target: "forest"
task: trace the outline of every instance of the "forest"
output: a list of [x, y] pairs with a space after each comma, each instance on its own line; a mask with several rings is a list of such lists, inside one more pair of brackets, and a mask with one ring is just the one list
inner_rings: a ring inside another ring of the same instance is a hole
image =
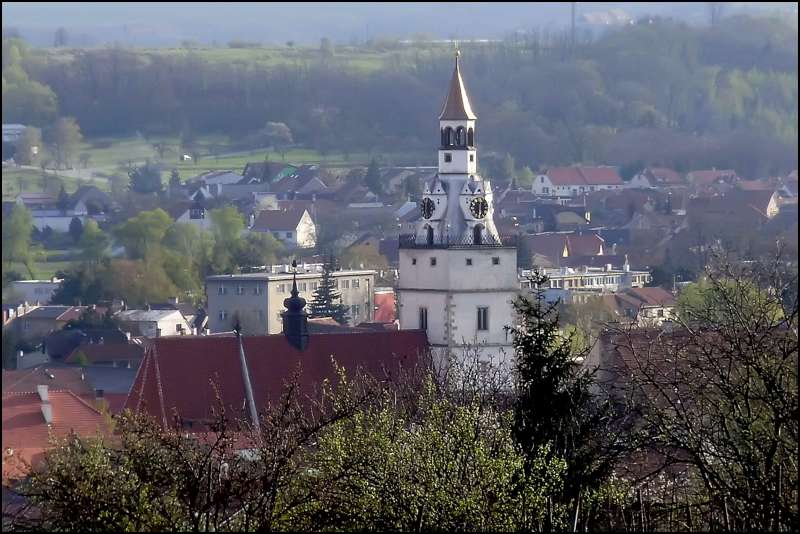
[[[536, 170], [575, 162], [622, 165], [638, 162], [669, 166], [681, 171], [702, 168], [734, 168], [741, 176], [753, 179], [786, 172], [797, 167], [797, 22], [790, 20], [736, 15], [699, 29], [670, 19], [646, 19], [591, 39], [584, 35], [573, 42], [567, 34], [536, 32], [516, 34], [498, 43], [466, 43], [461, 46], [463, 74], [479, 119], [478, 138], [484, 155], [510, 153], [520, 165]], [[296, 144], [324, 152], [383, 151], [418, 153], [434, 143], [436, 120], [453, 64], [453, 50], [447, 46], [374, 41], [359, 48], [332, 45], [329, 40], [300, 54], [287, 43], [286, 52], [294, 60], [260, 63], [256, 58], [281, 53], [246, 47], [234, 61], [214, 60], [216, 49], [195, 47], [169, 52], [118, 47], [87, 49], [33, 49], [17, 38], [3, 38], [3, 120], [46, 128], [60, 117], [75, 117], [87, 139], [131, 135], [178, 135], [223, 134], [242, 146], [269, 121], [288, 124]], [[379, 59], [378, 65], [357, 59], [362, 55]]]

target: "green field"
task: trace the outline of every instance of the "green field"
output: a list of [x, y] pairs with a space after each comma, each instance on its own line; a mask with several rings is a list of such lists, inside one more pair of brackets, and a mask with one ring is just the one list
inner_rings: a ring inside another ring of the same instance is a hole
[[[20, 192], [20, 184], [23, 192], [42, 192], [42, 172], [28, 169], [8, 168], [4, 167], [2, 171], [2, 192], [3, 200], [10, 200], [16, 197]], [[65, 190], [69, 193], [73, 192], [82, 184], [92, 184], [103, 190], [108, 190], [108, 184], [107, 180], [97, 177], [90, 177], [89, 173], [85, 173], [85, 178], [78, 178], [69, 176], [65, 176], [48, 171], [48, 175], [55, 176], [64, 182]]]

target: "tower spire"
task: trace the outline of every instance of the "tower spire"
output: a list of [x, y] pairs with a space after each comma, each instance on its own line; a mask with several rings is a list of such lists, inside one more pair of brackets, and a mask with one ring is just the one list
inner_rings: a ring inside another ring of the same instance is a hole
[[456, 47], [455, 56], [455, 64], [444, 106], [439, 118], [441, 120], [475, 120], [477, 118], [471, 107], [465, 86], [460, 71], [460, 51]]
[[307, 323], [307, 315], [304, 309], [306, 304], [305, 299], [299, 296], [296, 279], [297, 272], [296, 265], [296, 260], [292, 261], [293, 273], [293, 283], [290, 297], [284, 300], [284, 305], [287, 310], [283, 314], [283, 332], [290, 344], [302, 352], [307, 347], [309, 339]]

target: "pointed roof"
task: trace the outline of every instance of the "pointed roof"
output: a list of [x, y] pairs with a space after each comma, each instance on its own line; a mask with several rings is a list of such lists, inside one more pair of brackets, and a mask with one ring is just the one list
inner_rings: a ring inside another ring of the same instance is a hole
[[477, 118], [471, 107], [463, 80], [461, 76], [459, 65], [459, 60], [460, 52], [456, 51], [456, 55], [455, 66], [444, 106], [439, 118], [441, 120], [474, 120]]

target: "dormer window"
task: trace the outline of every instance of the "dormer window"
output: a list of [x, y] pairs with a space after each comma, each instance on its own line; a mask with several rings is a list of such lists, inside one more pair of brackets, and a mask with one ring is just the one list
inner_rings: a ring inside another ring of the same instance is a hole
[[190, 211], [190, 219], [196, 220], [199, 219], [204, 219], [205, 212], [204, 208], [191, 208]]

